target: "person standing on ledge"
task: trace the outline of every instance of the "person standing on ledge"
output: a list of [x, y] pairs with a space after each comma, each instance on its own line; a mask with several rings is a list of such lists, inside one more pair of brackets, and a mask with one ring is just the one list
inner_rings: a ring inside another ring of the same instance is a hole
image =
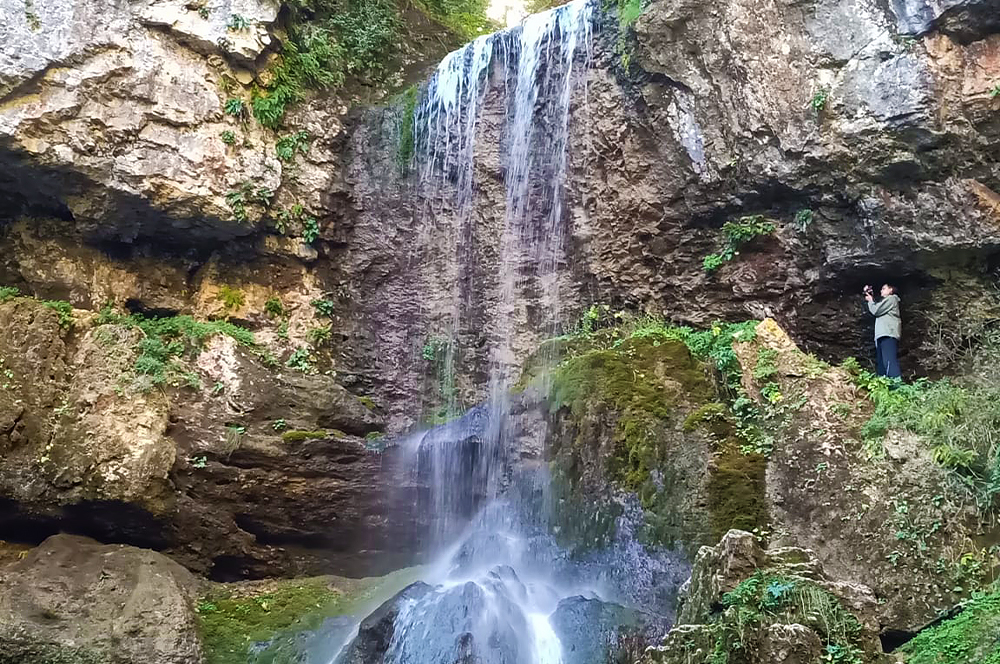
[[878, 375], [891, 378], [899, 379], [901, 375], [897, 357], [898, 343], [901, 332], [900, 299], [896, 293], [895, 287], [889, 284], [883, 284], [880, 292], [881, 298], [878, 302], [874, 302], [872, 286], [868, 285], [864, 286], [864, 294], [869, 312], [875, 317], [875, 339], [877, 355]]

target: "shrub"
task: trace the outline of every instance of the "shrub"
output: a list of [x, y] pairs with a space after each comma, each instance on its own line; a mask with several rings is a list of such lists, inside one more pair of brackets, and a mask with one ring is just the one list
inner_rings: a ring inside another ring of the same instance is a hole
[[240, 309], [245, 303], [245, 296], [242, 290], [232, 288], [227, 285], [222, 285], [219, 290], [216, 296], [217, 300], [223, 303], [224, 309], [228, 312]]
[[276, 296], [272, 296], [264, 303], [264, 310], [267, 315], [272, 318], [278, 318], [284, 315], [284, 309], [282, 301]]
[[333, 300], [322, 298], [313, 300], [311, 303], [318, 315], [332, 318], [336, 310], [336, 304]]
[[39, 302], [44, 306], [57, 312], [59, 326], [64, 329], [68, 329], [73, 326], [74, 322], [72, 305], [69, 302], [57, 300], [44, 300]]

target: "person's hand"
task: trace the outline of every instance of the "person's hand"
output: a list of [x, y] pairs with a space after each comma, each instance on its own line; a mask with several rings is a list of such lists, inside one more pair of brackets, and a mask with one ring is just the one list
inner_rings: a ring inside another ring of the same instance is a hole
[[873, 296], [869, 293], [865, 293], [865, 300], [868, 302], [873, 302]]

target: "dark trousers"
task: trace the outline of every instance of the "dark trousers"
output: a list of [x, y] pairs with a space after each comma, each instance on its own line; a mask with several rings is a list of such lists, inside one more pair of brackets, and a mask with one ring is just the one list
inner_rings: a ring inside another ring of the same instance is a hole
[[900, 378], [901, 375], [897, 357], [898, 341], [896, 338], [885, 336], [876, 340], [876, 349], [878, 369], [877, 375], [893, 378]]

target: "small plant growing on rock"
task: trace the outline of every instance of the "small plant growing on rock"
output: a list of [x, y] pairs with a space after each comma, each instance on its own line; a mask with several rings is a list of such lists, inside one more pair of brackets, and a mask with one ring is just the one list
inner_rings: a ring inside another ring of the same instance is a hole
[[242, 290], [232, 288], [227, 285], [222, 285], [215, 298], [222, 303], [225, 311], [229, 312], [239, 310], [245, 303], [245, 296]]
[[284, 136], [278, 139], [275, 145], [276, 154], [280, 160], [287, 162], [291, 162], [298, 153], [306, 153], [309, 148], [309, 134], [305, 131], [300, 131]]
[[825, 88], [818, 89], [810, 100], [810, 106], [817, 114], [825, 110], [827, 106], [829, 98], [829, 91]]
[[236, 137], [233, 131], [229, 130], [226, 130], [220, 133], [220, 137], [223, 143], [230, 146], [234, 145], [237, 141]]
[[303, 222], [303, 239], [307, 244], [311, 244], [319, 237], [319, 228], [317, 218], [308, 215]]
[[814, 214], [811, 209], [805, 208], [807, 209], [801, 209], [794, 215], [794, 223], [797, 230], [802, 233], [806, 232], [813, 222]]
[[[204, 469], [207, 465], [207, 458], [204, 456], [190, 457], [188, 461], [193, 468]], [[214, 610], [214, 607], [208, 608], [203, 609], [201, 605], [198, 608], [199, 611], [206, 611]]]
[[998, 83], [990, 92], [990, 96], [991, 98], [995, 98], [1000, 97], [1000, 83]]
[[227, 29], [231, 31], [242, 31], [247, 30], [250, 26], [250, 21], [240, 14], [233, 13], [230, 17], [227, 23]]
[[276, 419], [272, 424], [273, 430], [277, 431], [281, 431], [287, 428], [287, 424], [286, 420], [282, 419]]
[[267, 315], [272, 318], [278, 318], [284, 315], [284, 309], [282, 301], [276, 296], [271, 296], [265, 303], [264, 310]]
[[246, 109], [243, 100], [235, 97], [227, 99], [224, 106], [224, 112], [228, 115], [239, 118], [241, 118], [245, 116]]
[[316, 299], [311, 302], [312, 305], [315, 309], [317, 314], [325, 317], [332, 318], [336, 309], [336, 303], [329, 299], [321, 298], [323, 299]]
[[58, 300], [46, 300], [41, 302], [42, 305], [55, 311], [58, 315], [58, 322], [60, 327], [64, 329], [68, 329], [73, 326], [74, 322], [72, 311], [72, 306], [69, 302]]
[[197, 10], [199, 15], [202, 19], [207, 20], [210, 18], [210, 10], [207, 6], [201, 5]]
[[313, 328], [308, 332], [308, 336], [315, 348], [329, 341], [332, 335], [332, 331], [329, 325]]
[[293, 352], [287, 361], [285, 366], [309, 374], [314, 372], [315, 368], [311, 354], [307, 348], [299, 348]]
[[20, 292], [18, 288], [14, 287], [5, 287], [0, 287], [0, 303], [4, 303], [9, 301], [15, 298], [20, 296]]
[[706, 272], [712, 273], [725, 263], [734, 259], [739, 253], [740, 248], [757, 237], [772, 234], [776, 228], [775, 224], [761, 215], [755, 215], [740, 218], [736, 221], [727, 221], [724, 225], [722, 231], [724, 243], [722, 250], [717, 254], [710, 254], [703, 259], [703, 266]]

